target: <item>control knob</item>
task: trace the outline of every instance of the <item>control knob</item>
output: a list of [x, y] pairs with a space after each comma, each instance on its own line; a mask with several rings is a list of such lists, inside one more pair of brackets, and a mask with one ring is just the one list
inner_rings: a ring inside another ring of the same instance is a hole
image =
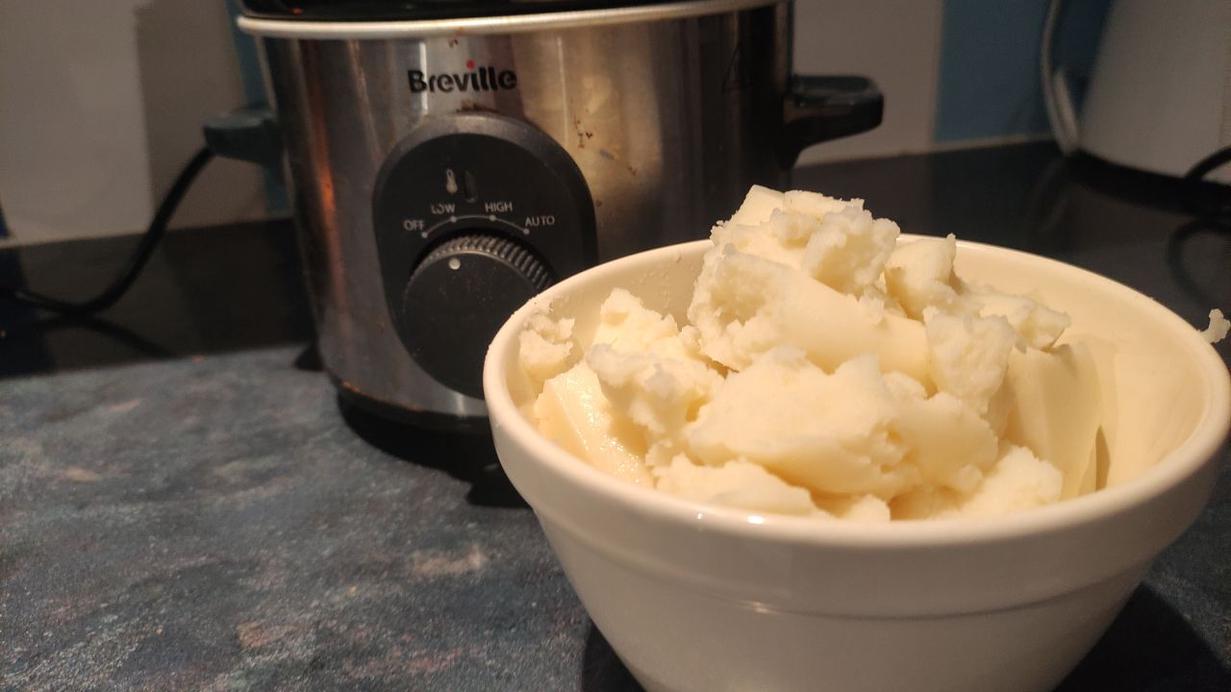
[[494, 233], [467, 232], [444, 242], [428, 253], [417, 265], [406, 284], [401, 296], [400, 317], [407, 333], [415, 336], [406, 342], [411, 356], [428, 373], [444, 385], [469, 396], [482, 398], [482, 366], [487, 347], [495, 333], [513, 311], [553, 282], [552, 271], [527, 245]]

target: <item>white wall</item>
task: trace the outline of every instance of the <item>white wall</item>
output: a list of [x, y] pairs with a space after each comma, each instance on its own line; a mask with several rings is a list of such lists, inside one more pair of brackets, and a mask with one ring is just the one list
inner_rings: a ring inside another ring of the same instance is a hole
[[[203, 142], [199, 124], [209, 115], [243, 105], [242, 83], [223, 0], [0, 0], [0, 202], [14, 242], [27, 243], [133, 232], [142, 229], [179, 169]], [[262, 171], [251, 164], [216, 160], [207, 168], [177, 213], [172, 226], [196, 226], [264, 217], [265, 207]]]
[[794, 50], [795, 70], [802, 74], [858, 74], [873, 78], [886, 96], [884, 120], [880, 127], [870, 132], [812, 147], [801, 155], [799, 164], [925, 151], [932, 148], [941, 38], [942, 0], [797, 0], [795, 7], [796, 32]]

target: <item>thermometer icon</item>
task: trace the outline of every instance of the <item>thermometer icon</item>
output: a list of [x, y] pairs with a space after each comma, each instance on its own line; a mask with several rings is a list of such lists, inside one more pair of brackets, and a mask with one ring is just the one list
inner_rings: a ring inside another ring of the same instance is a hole
[[446, 178], [445, 189], [448, 194], [456, 194], [459, 189], [453, 169], [446, 169], [446, 173], [445, 178]]

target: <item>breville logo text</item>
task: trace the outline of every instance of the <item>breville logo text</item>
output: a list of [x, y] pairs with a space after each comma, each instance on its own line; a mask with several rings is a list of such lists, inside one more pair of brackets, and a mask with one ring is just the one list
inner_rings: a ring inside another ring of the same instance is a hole
[[427, 74], [423, 71], [413, 69], [408, 71], [409, 85], [412, 93], [432, 92], [472, 92], [509, 90], [517, 88], [517, 74], [511, 70], [499, 70], [492, 66], [476, 66], [473, 60], [468, 60], [466, 64], [467, 72]]

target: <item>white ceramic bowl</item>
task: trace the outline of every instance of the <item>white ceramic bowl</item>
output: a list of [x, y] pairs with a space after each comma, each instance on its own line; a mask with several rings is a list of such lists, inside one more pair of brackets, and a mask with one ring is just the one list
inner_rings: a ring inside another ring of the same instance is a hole
[[[534, 305], [550, 304], [553, 316], [576, 316], [579, 336], [592, 335], [597, 306], [614, 286], [629, 288], [651, 307], [682, 317], [708, 240], [649, 251], [598, 266], [557, 284], [510, 317], [492, 343], [485, 362], [484, 389], [498, 455], [509, 478], [532, 507], [564, 570], [596, 625], [638, 680], [650, 690], [1044, 690], [1056, 685], [1093, 645], [1142, 578], [1151, 560], [1192, 523], [1209, 497], [1216, 475], [1215, 453], [1228, 431], [1231, 414], [1231, 380], [1219, 356], [1184, 320], [1145, 296], [1106, 278], [1045, 258], [986, 245], [960, 243], [956, 269], [963, 278], [1036, 295], [1074, 317], [1073, 332], [1096, 333], [1122, 350], [1119, 373], [1147, 370], [1120, 386], [1121, 433], [1112, 446], [1138, 461], [1111, 460], [1112, 487], [1048, 507], [990, 520], [940, 520], [871, 525], [760, 515], [694, 503], [610, 477], [544, 439], [517, 408], [531, 398], [517, 368], [518, 335]], [[1169, 354], [1167, 361], [1134, 359], [1145, 350]]]

